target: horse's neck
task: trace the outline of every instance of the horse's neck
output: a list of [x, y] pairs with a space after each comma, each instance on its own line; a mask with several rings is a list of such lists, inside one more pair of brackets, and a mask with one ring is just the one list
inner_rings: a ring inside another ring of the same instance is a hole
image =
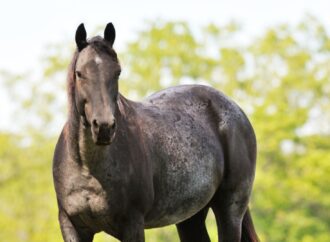
[[89, 167], [98, 162], [101, 160], [105, 159], [106, 155], [106, 146], [98, 146], [93, 142], [90, 127], [85, 128], [81, 123], [79, 126], [79, 135], [78, 139], [79, 151], [79, 156], [82, 163], [84, 165]]

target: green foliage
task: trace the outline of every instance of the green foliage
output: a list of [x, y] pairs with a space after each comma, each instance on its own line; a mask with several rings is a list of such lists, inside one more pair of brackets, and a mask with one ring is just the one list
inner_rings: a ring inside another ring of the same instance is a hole
[[52, 180], [50, 168], [51, 164], [51, 155], [53, 151], [54, 140], [35, 138], [34, 143], [25, 147], [20, 138], [11, 134], [6, 134], [2, 133], [0, 136], [0, 192], [1, 196], [0, 203], [0, 225], [1, 229], [0, 236], [0, 241], [60, 241], [60, 235], [58, 230], [56, 202], [55, 194], [52, 187]]
[[[330, 44], [330, 38], [323, 25], [311, 16], [307, 16], [298, 26], [281, 25], [270, 28], [263, 34], [250, 42], [242, 41], [244, 34], [239, 25], [234, 22], [224, 26], [210, 24], [200, 29], [192, 29], [186, 22], [149, 22], [145, 27], [120, 55], [123, 71], [119, 89], [126, 96], [139, 98], [171, 85], [197, 83], [211, 85], [234, 99], [247, 113], [256, 131], [259, 148], [256, 180], [250, 206], [257, 231], [262, 241], [269, 242], [286, 241], [291, 242], [330, 241], [330, 177]], [[55, 140], [44, 133], [39, 127], [49, 128], [58, 114], [64, 114], [65, 107], [58, 98], [58, 93], [63, 93], [64, 80], [71, 48], [61, 46], [54, 46], [44, 59], [45, 63], [43, 75], [47, 80], [21, 83], [26, 76], [2, 74], [7, 90], [16, 97], [19, 112], [22, 108], [20, 119], [26, 121], [22, 116], [31, 114], [42, 120], [41, 126], [27, 125], [22, 137], [9, 133], [0, 134], [0, 241], [60, 241], [60, 233], [57, 221], [56, 201], [52, 186], [51, 173], [51, 160]], [[179, 241], [174, 226], [146, 231], [147, 241]], [[208, 227], [212, 241], [217, 241], [216, 226], [211, 212], [207, 220]], [[118, 241], [104, 234], [98, 234], [95, 241]], [[24, 85], [30, 94], [20, 98], [17, 87]], [[46, 83], [51, 83], [51, 88], [41, 88]]]

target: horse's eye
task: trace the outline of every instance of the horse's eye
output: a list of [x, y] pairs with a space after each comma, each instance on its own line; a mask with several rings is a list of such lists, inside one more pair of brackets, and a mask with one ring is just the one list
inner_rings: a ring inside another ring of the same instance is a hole
[[76, 70], [76, 75], [78, 78], [82, 78], [81, 72], [77, 71]]

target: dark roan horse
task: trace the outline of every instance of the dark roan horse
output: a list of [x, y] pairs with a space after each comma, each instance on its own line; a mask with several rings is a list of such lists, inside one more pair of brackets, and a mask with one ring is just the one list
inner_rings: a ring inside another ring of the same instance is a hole
[[169, 88], [152, 95], [142, 102], [134, 102], [127, 99], [118, 92], [118, 81], [121, 69], [116, 53], [112, 48], [115, 38], [115, 30], [111, 22], [104, 30], [104, 38], [97, 37], [87, 40], [84, 25], [80, 25], [77, 29], [75, 37], [77, 48], [68, 72], [68, 86], [69, 116], [56, 146], [53, 162], [53, 175], [59, 210], [59, 220], [64, 242], [89, 242], [93, 240], [94, 234], [103, 231], [124, 242], [145, 242], [144, 229], [176, 224], [179, 236], [181, 242], [205, 242], [210, 241], [205, 224], [205, 220], [210, 207], [213, 211], [217, 222], [219, 242], [258, 241], [249, 211], [248, 205], [254, 179], [256, 156], [256, 140], [252, 126], [240, 108], [222, 93], [210, 87], [199, 85], [186, 85]]

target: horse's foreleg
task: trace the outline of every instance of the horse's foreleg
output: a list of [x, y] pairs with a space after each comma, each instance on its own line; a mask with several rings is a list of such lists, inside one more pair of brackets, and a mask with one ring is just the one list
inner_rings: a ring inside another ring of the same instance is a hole
[[176, 225], [179, 234], [180, 240], [182, 242], [210, 242], [210, 238], [209, 238], [205, 224], [205, 220], [207, 215], [208, 209], [208, 207], [202, 210], [190, 218]]
[[94, 234], [88, 231], [82, 227], [79, 227], [79, 230], [77, 229], [76, 228], [64, 210], [60, 209], [59, 214], [59, 219], [62, 235], [63, 238], [65, 242], [92, 242]]
[[145, 242], [144, 229], [144, 219], [142, 215], [140, 216], [132, 216], [123, 224], [122, 231], [122, 237], [121, 241], [124, 242]]

